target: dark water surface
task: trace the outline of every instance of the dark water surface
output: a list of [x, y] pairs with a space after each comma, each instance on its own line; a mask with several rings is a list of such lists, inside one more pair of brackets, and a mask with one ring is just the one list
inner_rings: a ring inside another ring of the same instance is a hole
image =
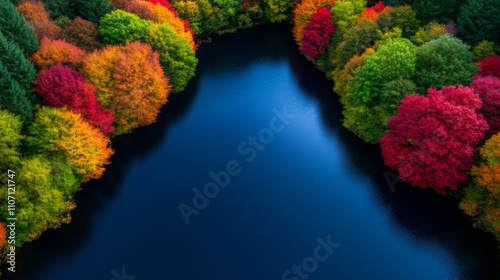
[[[201, 45], [198, 54], [200, 61], [197, 74], [183, 94], [172, 96], [155, 124], [114, 140], [115, 154], [103, 178], [85, 185], [76, 198], [78, 207], [74, 212], [71, 224], [50, 231], [23, 249], [14, 279], [42, 280], [133, 280], [255, 280], [280, 279], [343, 280], [360, 279], [409, 280], [500, 279], [500, 257], [498, 246], [493, 237], [475, 230], [458, 209], [456, 200], [400, 184], [393, 193], [384, 176], [385, 169], [378, 146], [365, 144], [341, 126], [341, 107], [331, 90], [332, 84], [298, 53], [287, 26], [264, 26], [235, 34], [215, 37], [212, 43]], [[201, 210], [194, 209], [187, 225], [178, 207], [181, 203], [193, 208], [193, 197], [206, 186], [211, 197], [194, 201]], [[218, 187], [210, 172], [217, 175], [223, 188]]]

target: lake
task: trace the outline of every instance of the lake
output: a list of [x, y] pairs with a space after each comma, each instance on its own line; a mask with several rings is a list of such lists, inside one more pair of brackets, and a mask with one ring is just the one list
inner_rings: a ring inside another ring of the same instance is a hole
[[198, 52], [200, 64], [186, 91], [170, 97], [156, 123], [113, 140], [116, 153], [103, 178], [86, 184], [76, 198], [77, 205], [72, 222], [57, 230], [51, 230], [21, 250], [16, 274], [7, 274], [9, 279], [58, 280], [114, 279], [119, 280], [195, 280], [342, 279], [422, 280], [500, 279], [500, 252], [493, 236], [477, 231], [457, 207], [457, 200], [401, 183], [391, 184], [378, 146], [366, 144], [342, 127], [341, 107], [329, 81], [298, 53], [288, 25], [260, 26], [234, 34], [215, 36], [213, 42], [201, 45]]

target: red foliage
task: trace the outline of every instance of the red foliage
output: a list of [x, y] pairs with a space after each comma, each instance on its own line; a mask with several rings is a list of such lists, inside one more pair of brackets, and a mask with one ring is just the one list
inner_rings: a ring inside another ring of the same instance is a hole
[[177, 15], [177, 13], [175, 9], [169, 1], [165, 0], [146, 0], [149, 2], [153, 4], [159, 4], [170, 10], [174, 15]]
[[78, 72], [70, 68], [60, 65], [41, 71], [35, 84], [34, 91], [43, 98], [44, 104], [54, 107], [66, 107], [74, 112], [79, 113], [91, 124], [98, 128], [106, 135], [114, 131], [112, 124], [113, 119], [111, 111], [107, 110], [102, 110], [101, 105], [97, 102], [97, 98], [95, 94], [95, 86], [85, 82], [83, 76]]
[[476, 75], [471, 85], [475, 92], [480, 97], [483, 102], [483, 105], [480, 111], [485, 117], [489, 126], [489, 129], [485, 136], [489, 138], [500, 131], [500, 78], [492, 76], [484, 76]]
[[382, 154], [386, 165], [399, 171], [399, 176], [404, 180], [409, 181], [414, 185], [423, 188], [431, 187], [439, 193], [446, 194], [447, 189], [456, 190], [467, 180], [466, 172], [472, 167], [475, 148], [483, 138], [488, 126], [483, 116], [476, 111], [483, 105], [480, 99], [475, 93], [473, 89], [461, 86], [457, 87], [448, 86], [438, 90], [429, 88], [427, 96], [417, 95], [409, 95], [404, 98], [398, 110], [397, 115], [390, 119], [388, 123], [390, 131], [381, 139]]
[[495, 54], [489, 56], [482, 60], [478, 61], [478, 62], [480, 66], [480, 73], [478, 74], [485, 76], [491, 75], [500, 78], [500, 58]]
[[389, 12], [391, 8], [390, 6], [384, 6], [383, 2], [379, 1], [378, 3], [371, 7], [367, 8], [363, 11], [358, 19], [358, 22], [362, 20], [362, 19], [366, 19], [370, 20], [375, 21], [377, 20], [380, 13], [384, 11]]
[[74, 20], [67, 25], [65, 27], [62, 31], [60, 37], [64, 39], [68, 42], [73, 44], [89, 52], [101, 47], [102, 46], [99, 40], [100, 33], [99, 33], [97, 24], [83, 19], [77, 16]]
[[61, 28], [54, 23], [53, 21], [49, 20], [44, 20], [40, 21], [33, 21], [27, 22], [34, 27], [35, 34], [39, 40], [42, 40], [43, 38], [56, 39], [60, 36]]
[[332, 16], [330, 10], [326, 8], [319, 8], [313, 15], [310, 20], [308, 25], [304, 29], [304, 34], [301, 42], [302, 44], [301, 53], [315, 60], [318, 55], [325, 53], [326, 49], [325, 49], [330, 43], [331, 37], [335, 30], [335, 27], [332, 22]]

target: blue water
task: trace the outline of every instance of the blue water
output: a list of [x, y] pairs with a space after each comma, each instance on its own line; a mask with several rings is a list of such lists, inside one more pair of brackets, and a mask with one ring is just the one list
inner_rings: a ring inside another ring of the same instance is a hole
[[[186, 92], [171, 97], [155, 124], [114, 140], [116, 152], [104, 177], [85, 185], [76, 198], [78, 206], [69, 225], [48, 232], [39, 239], [23, 248], [18, 270], [12, 279], [56, 280], [105, 279], [156, 279], [191, 280], [343, 279], [437, 279], [499, 279], [499, 250], [493, 237], [475, 230], [458, 209], [456, 200], [399, 183], [393, 193], [384, 175], [386, 171], [378, 146], [365, 144], [344, 129], [341, 124], [341, 107], [331, 90], [332, 84], [296, 51], [288, 26], [266, 26], [239, 33], [215, 37], [212, 43], [202, 45], [198, 53], [200, 60], [197, 76], [191, 81]], [[207, 185], [210, 198], [197, 200], [198, 210], [193, 204], [193, 197]], [[193, 212], [183, 216], [178, 206], [182, 203]], [[223, 187], [217, 186], [211, 172], [218, 174]]]

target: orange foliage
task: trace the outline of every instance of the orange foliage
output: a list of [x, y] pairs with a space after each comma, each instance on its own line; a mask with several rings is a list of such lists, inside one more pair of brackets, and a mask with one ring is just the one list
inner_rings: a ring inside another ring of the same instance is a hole
[[35, 2], [27, 1], [23, 1], [25, 2], [21, 2], [17, 7], [17, 10], [24, 16], [27, 21], [40, 21], [49, 20], [50, 18], [50, 14], [45, 9], [43, 2], [39, 1], [33, 1]]
[[96, 128], [83, 119], [82, 115], [63, 108], [55, 108], [42, 106], [38, 111], [36, 115], [35, 120], [30, 128], [30, 135], [28, 142], [32, 149], [36, 149], [38, 153], [61, 154], [66, 158], [68, 165], [72, 166], [78, 174], [82, 175], [84, 182], [94, 179], [100, 178], [105, 170], [104, 166], [109, 163], [109, 158], [114, 152], [110, 146], [110, 140]]
[[86, 52], [74, 45], [67, 42], [63, 40], [51, 40], [47, 38], [43, 38], [41, 42], [39, 50], [32, 55], [31, 59], [36, 66], [40, 69], [46, 69], [58, 64], [60, 64], [71, 67], [75, 69], [80, 69], [82, 65]]
[[5, 225], [4, 223], [0, 223], [0, 247], [1, 247], [6, 244], [6, 230]]
[[480, 186], [485, 187], [488, 191], [491, 197], [496, 199], [500, 199], [500, 134], [496, 134], [489, 139], [480, 150], [480, 155], [484, 162], [481, 164], [472, 168], [471, 173], [474, 177], [476, 184]]
[[335, 4], [335, 0], [304, 0], [298, 5], [296, 7], [294, 11], [294, 26], [293, 31], [294, 37], [298, 45], [302, 48], [302, 40], [305, 28], [308, 24], [313, 14], [320, 8], [325, 8], [329, 9], [333, 8], [334, 4]]
[[135, 41], [122, 46], [109, 46], [100, 51], [95, 52], [89, 55], [84, 63], [83, 71], [86, 79], [96, 87], [98, 99], [105, 109], [112, 109], [115, 120], [115, 135], [127, 133], [138, 127], [148, 125], [155, 121], [160, 109], [167, 101], [167, 97], [171, 88], [160, 65], [158, 53], [153, 51], [149, 45]]
[[364, 10], [358, 19], [358, 23], [359, 22], [364, 19], [375, 21], [377, 21], [378, 18], [381, 12], [390, 12], [391, 6], [384, 6], [383, 2], [379, 1], [377, 4]]
[[163, 24], [164, 23], [168, 23], [174, 30], [180, 38], [186, 39], [195, 51], [198, 47], [194, 40], [194, 32], [190, 29], [188, 24], [169, 9], [159, 4], [155, 4], [145, 1], [137, 1], [146, 5], [157, 18], [157, 23]]

